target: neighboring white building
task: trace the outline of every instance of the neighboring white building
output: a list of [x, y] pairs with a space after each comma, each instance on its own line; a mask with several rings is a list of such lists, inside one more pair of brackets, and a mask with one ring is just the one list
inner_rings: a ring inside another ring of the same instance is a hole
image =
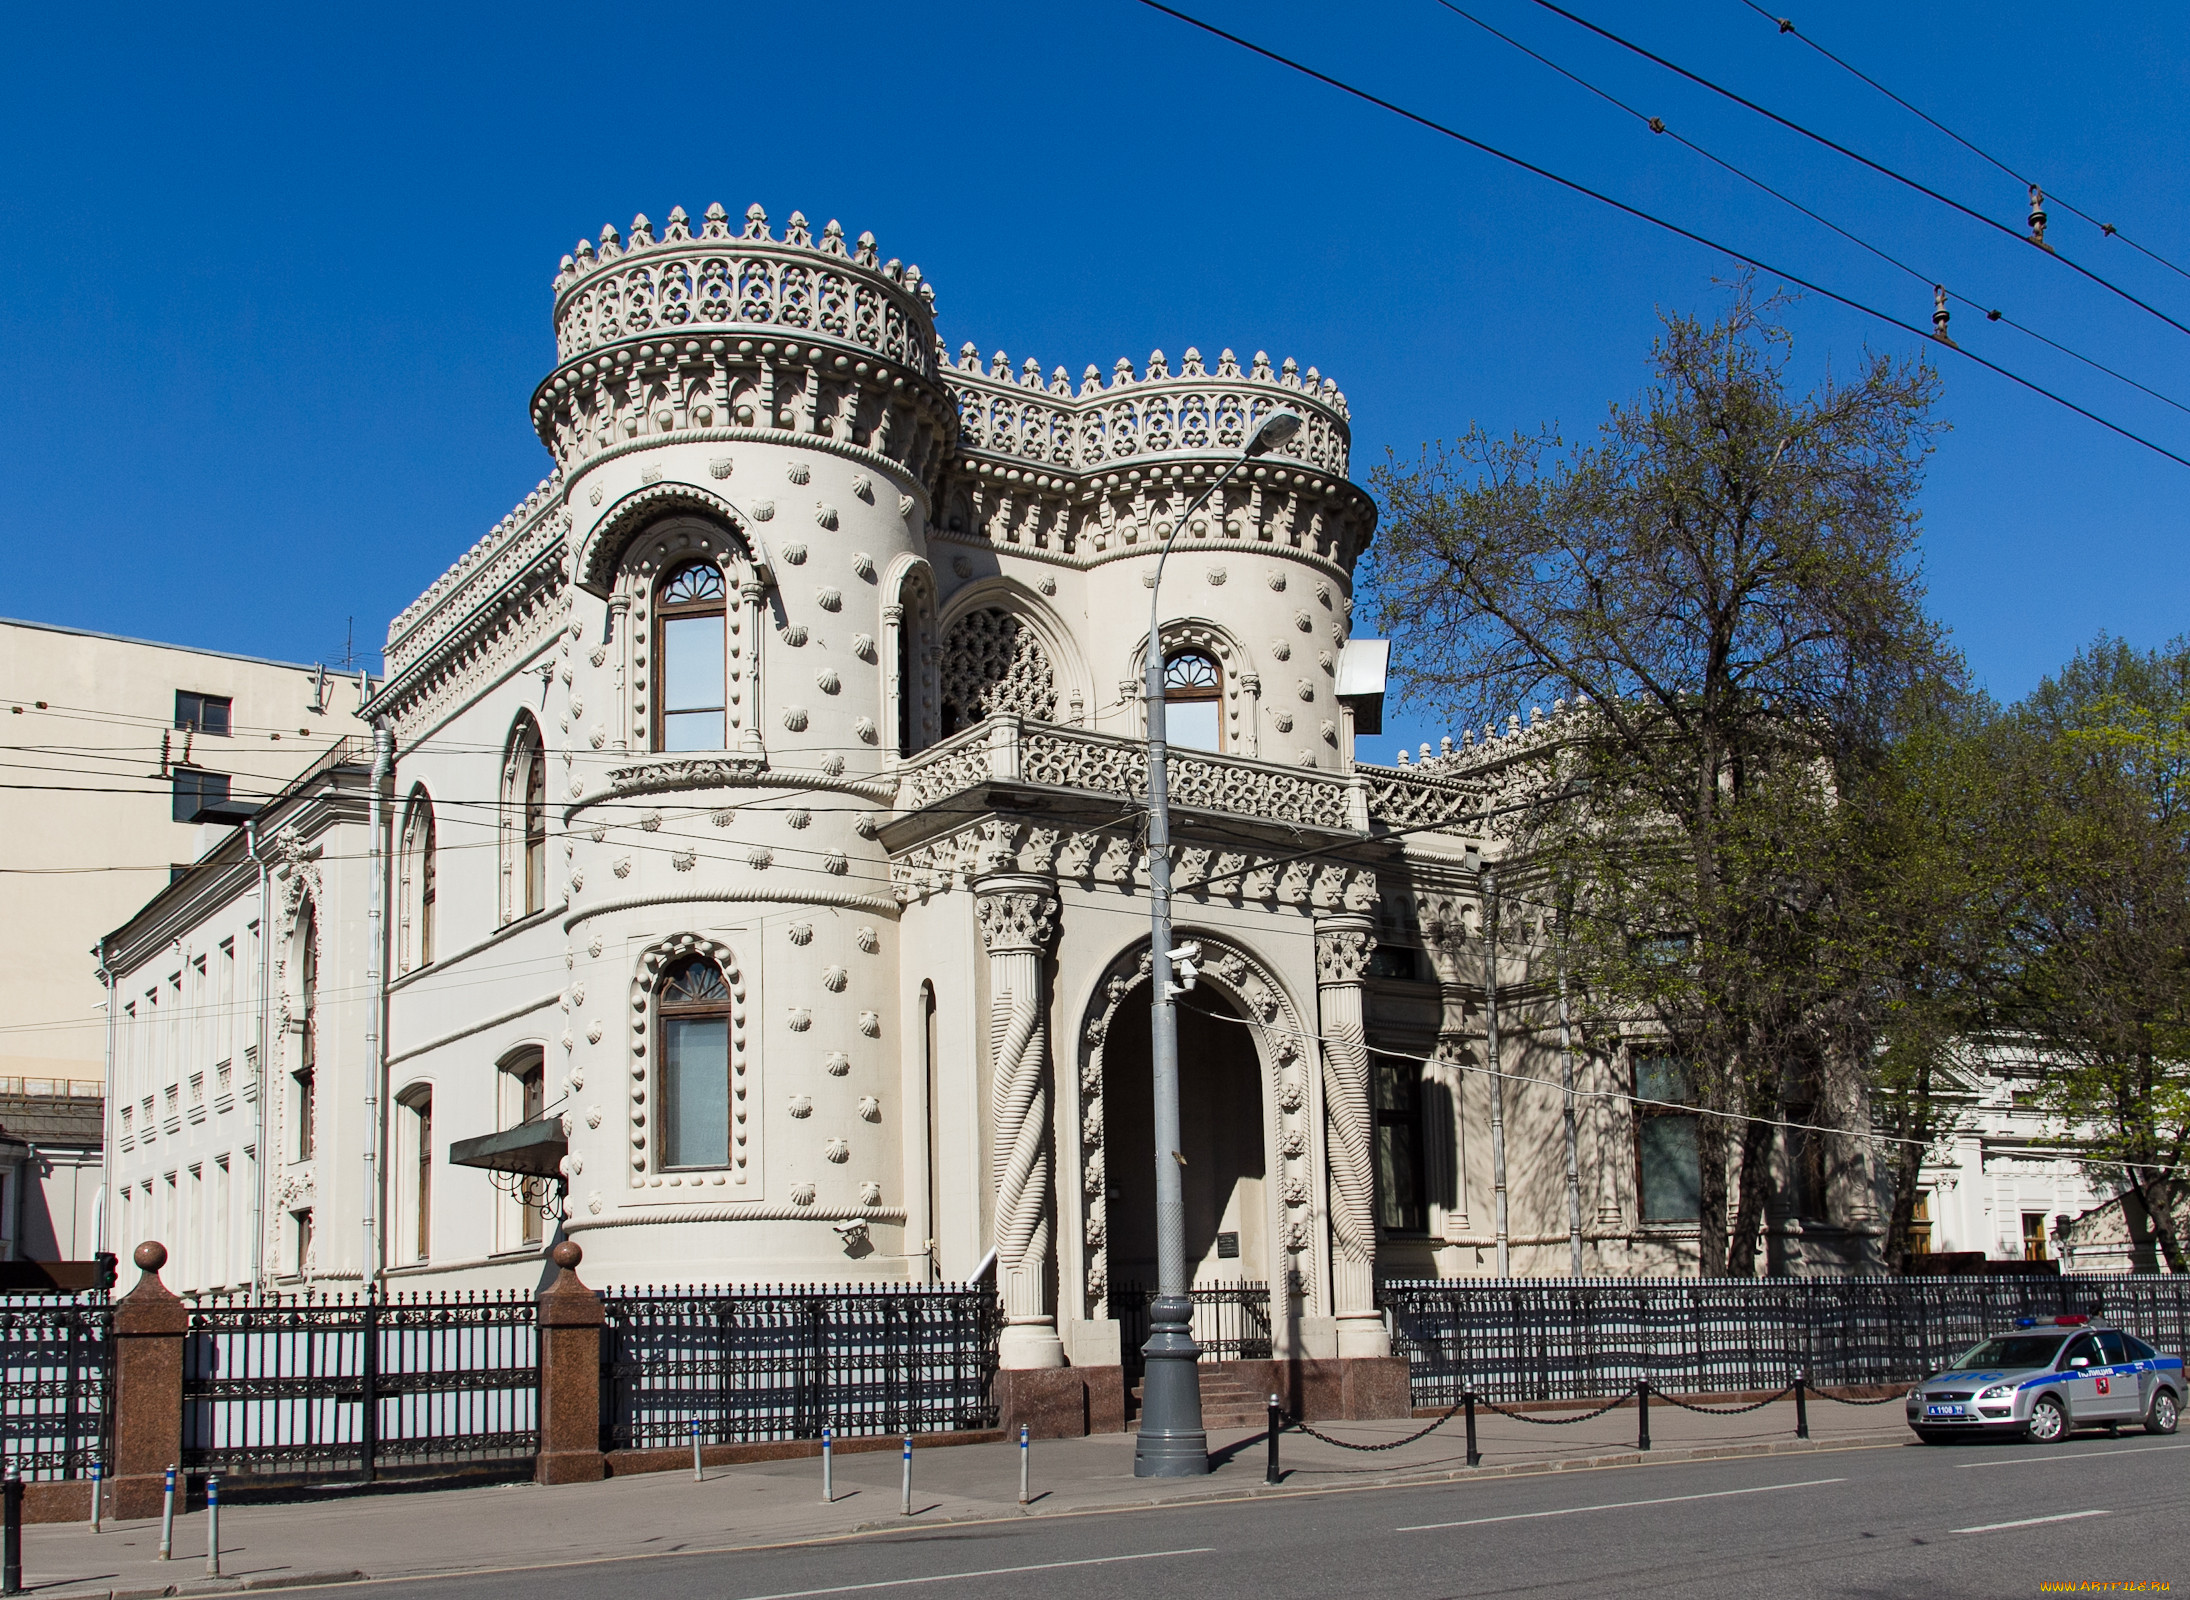
[[[1634, 1112], [1635, 1076], [1670, 1073], [1614, 1036], [1563, 1054], [1526, 902], [1509, 908], [1501, 967], [1508, 1230], [1497, 1229], [1478, 876], [1466, 859], [1504, 846], [1477, 818], [1563, 729], [1538, 713], [1417, 768], [1357, 764], [1353, 733], [1375, 711], [1380, 651], [1352, 650], [1352, 579], [1375, 509], [1348, 477], [1347, 402], [1314, 368], [1191, 351], [1082, 375], [943, 350], [921, 273], [795, 214], [781, 239], [756, 206], [738, 230], [719, 208], [582, 244], [555, 280], [556, 364], [531, 399], [551, 474], [390, 627], [387, 684], [370, 703], [392, 750], [376, 845], [369, 742], [346, 742], [106, 941], [118, 999], [115, 1180], [129, 1197], [125, 1237], [182, 1242], [183, 1284], [383, 1280], [396, 1287], [531, 1285], [557, 1227], [581, 1241], [591, 1284], [964, 1279], [995, 1251], [1011, 1366], [1117, 1361], [1111, 1290], [1154, 1277], [1141, 659], [1159, 547], [1274, 409], [1305, 419], [1293, 442], [1244, 468], [1188, 520], [1162, 581], [1180, 938], [1202, 943], [1204, 975], [1181, 1018], [1188, 1237], [1197, 1281], [1280, 1284], [1280, 1344], [1320, 1355], [1382, 1352], [1376, 1277], [1483, 1273], [1504, 1242], [1519, 1274], [1566, 1273], [1575, 1200], [1590, 1273], [1694, 1270], [1693, 1117]], [[1878, 1232], [1860, 1139], [1816, 1162], [1801, 1213], [1775, 1223], [1775, 1250], [1804, 1271], [1862, 1260]], [[569, 1203], [448, 1161], [451, 1145], [503, 1131], [550, 1151]], [[166, 1021], [176, 983], [225, 982], [231, 954], [255, 1035], [190, 1033]], [[1570, 1067], [1580, 1094], [1569, 1195], [1563, 1084]]]
[[2113, 1197], [2090, 1179], [2074, 1142], [2042, 1109], [2043, 1062], [2011, 1041], [1994, 1041], [1971, 1050], [1957, 1068], [1951, 1128], [1919, 1176], [1919, 1222], [1926, 1250], [1933, 1254], [1979, 1254], [1993, 1261], [2062, 1260], [2064, 1270], [2103, 1270], [2094, 1262], [2079, 1263], [2063, 1257], [2058, 1237], [2063, 1226]]
[[96, 1250], [103, 1133], [100, 1085], [77, 1080], [0, 1077], [0, 1262], [89, 1262]]

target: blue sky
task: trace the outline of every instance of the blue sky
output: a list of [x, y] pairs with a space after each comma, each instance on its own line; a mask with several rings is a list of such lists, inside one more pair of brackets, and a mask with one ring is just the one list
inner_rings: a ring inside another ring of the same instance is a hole
[[[867, 228], [936, 283], [943, 335], [1072, 369], [1196, 345], [1294, 356], [1336, 377], [1354, 408], [1356, 471], [1468, 426], [1590, 428], [1639, 382], [1659, 308], [1710, 310], [1728, 262], [1121, 1], [878, 6], [840, 1], [824, 8], [354, 7], [17, 11], [1, 61], [0, 270], [0, 613], [308, 661], [380, 644], [387, 621], [546, 471], [525, 402], [552, 359], [549, 278], [578, 235], [716, 201]], [[1923, 497], [1932, 602], [1993, 692], [2016, 697], [2103, 628], [2148, 645], [2185, 629], [2190, 472], [1946, 354], [1943, 438]], [[2190, 15], [2175, 5], [1845, 4], [1796, 12], [1803, 28], [2072, 202], [2190, 266]], [[1429, 0], [1337, 6], [1201, 0], [1187, 8], [1645, 207], [1927, 324], [1923, 287], [1629, 121]], [[1621, 54], [1525, 0], [1466, 0], [1472, 10], [1968, 294], [2190, 403], [2190, 339], [2044, 258]], [[1577, 10], [2016, 225], [2026, 205], [2016, 186], [1731, 0], [1578, 0]], [[1956, 338], [2189, 455], [2190, 418], [1964, 311]], [[2190, 283], [2053, 207], [2062, 250], [2190, 323]], [[1921, 342], [1814, 299], [1793, 310], [1802, 372]], [[1386, 744], [1436, 735], [1430, 708], [1396, 708]]]

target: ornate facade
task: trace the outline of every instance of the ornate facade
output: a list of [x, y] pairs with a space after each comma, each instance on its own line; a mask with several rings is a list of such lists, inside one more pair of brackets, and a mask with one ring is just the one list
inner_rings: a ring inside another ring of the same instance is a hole
[[[557, 365], [531, 397], [550, 476], [390, 626], [386, 683], [369, 708], [394, 734], [383, 846], [389, 885], [384, 1070], [318, 1094], [376, 1107], [378, 1230], [320, 1217], [318, 1272], [508, 1284], [529, 1279], [556, 1227], [583, 1241], [589, 1282], [932, 1280], [994, 1268], [1007, 1315], [1006, 1366], [1116, 1363], [1116, 1292], [1153, 1277], [1141, 668], [1158, 549], [1268, 413], [1292, 409], [1306, 425], [1192, 512], [1164, 573], [1161, 626], [1171, 679], [1178, 936], [1202, 942], [1205, 974], [1182, 1013], [1189, 1251], [1199, 1281], [1273, 1284], [1280, 1346], [1316, 1356], [1383, 1354], [1378, 1276], [1477, 1273], [1493, 1247], [1480, 910], [1466, 851], [1501, 849], [1479, 818], [1534, 735], [1517, 728], [1424, 768], [1359, 765], [1339, 672], [1374, 505], [1348, 478], [1347, 400], [1313, 367], [1189, 351], [1069, 376], [937, 339], [932, 286], [864, 236], [714, 208], [580, 244], [553, 280]], [[1628, 1056], [1617, 1038], [1562, 1052], [1524, 942], [1507, 950], [1503, 1111], [1516, 1271], [1569, 1270], [1569, 1193], [1580, 1193], [1588, 1271], [1678, 1270], [1694, 1224], [1641, 1214]], [[566, 1208], [440, 1160], [449, 1143], [531, 1120], [560, 1120]], [[359, 1154], [291, 1138], [272, 1186]], [[348, 996], [375, 981], [352, 952], [330, 987]], [[1580, 1176], [1565, 1179], [1570, 1102]], [[372, 854], [328, 836], [329, 860]]]

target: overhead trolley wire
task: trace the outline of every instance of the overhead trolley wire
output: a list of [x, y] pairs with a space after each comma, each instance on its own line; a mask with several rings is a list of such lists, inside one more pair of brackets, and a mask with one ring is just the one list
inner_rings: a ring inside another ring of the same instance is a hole
[[[1157, 0], [1139, 0], [1144, 5], [1270, 61], [1566, 189], [1908, 333], [1932, 341], [1931, 332], [1894, 315], [1541, 166], [1314, 67]], [[1945, 347], [2002, 377], [2180, 465], [2190, 468], [2190, 458], [2124, 427], [2006, 367], [1961, 346], [1950, 343]]]
[[1597, 35], [1767, 119], [1965, 215], [2020, 242], [2035, 245], [2076, 272], [2189, 336], [2189, 326], [2063, 254], [2035, 234], [2027, 235], [1978, 210], [1761, 105], [1560, 6], [1553, 0], [1532, 0], [1537, 5]]
[[2190, 271], [2122, 233], [2114, 224], [2103, 222], [2004, 162], [1800, 30], [1790, 18], [1776, 16], [1756, 0], [1740, 0], [1749, 9], [1774, 24], [1779, 32], [1793, 37], [1998, 170], [2030, 189], [2041, 189], [2053, 203], [2099, 229], [2104, 236], [2117, 239], [2179, 275], [2190, 279]]
[[1988, 321], [1998, 322], [2188, 415], [2190, 406], [2052, 338], [1969, 295], [1943, 288], [1935, 275], [1924, 272], [1808, 206], [1796, 198], [1672, 129], [1661, 117], [1649, 114], [1489, 23], [1450, 0], [1436, 0], [1439, 5], [1644, 124], [1652, 133], [1664, 136], [1807, 217], [1917, 281], [1983, 313]]

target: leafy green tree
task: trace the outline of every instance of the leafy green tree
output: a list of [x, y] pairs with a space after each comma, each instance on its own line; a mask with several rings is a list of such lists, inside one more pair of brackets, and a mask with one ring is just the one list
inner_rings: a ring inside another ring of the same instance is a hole
[[[1388, 512], [1371, 573], [1385, 627], [1400, 638], [1403, 687], [1471, 723], [1535, 698], [1577, 697], [1584, 709], [1536, 808], [1515, 823], [1520, 850], [1568, 888], [1572, 971], [1599, 1008], [1652, 1018], [1681, 1058], [1697, 1105], [1763, 1121], [1699, 1117], [1701, 1270], [1752, 1272], [1768, 1194], [1772, 1121], [1817, 1078], [1850, 1006], [1827, 956], [1848, 903], [1837, 858], [1842, 793], [1879, 757], [1893, 710], [1919, 681], [1954, 671], [1923, 608], [1916, 504], [1937, 382], [1925, 363], [1868, 354], [1845, 383], [1828, 376], [1800, 394], [1788, 382], [1791, 336], [1742, 284], [1717, 322], [1666, 316], [1646, 388], [1613, 410], [1591, 443], [1568, 446], [1553, 433], [1496, 440], [1478, 427], [1403, 470], [1395, 462], [1374, 475]], [[1729, 1228], [1730, 1128], [1742, 1126], [1743, 1181]]]
[[2176, 1218], [2179, 1173], [2190, 1150], [2190, 637], [2146, 653], [2104, 635], [2015, 708], [2002, 841], [2020, 868], [2005, 1024], [2036, 1043], [2049, 1063], [2048, 1107], [2083, 1140], [2090, 1161], [2126, 1185], [2125, 1205], [2138, 1252], [2148, 1267], [2155, 1239], [2171, 1271], [2187, 1270]]

